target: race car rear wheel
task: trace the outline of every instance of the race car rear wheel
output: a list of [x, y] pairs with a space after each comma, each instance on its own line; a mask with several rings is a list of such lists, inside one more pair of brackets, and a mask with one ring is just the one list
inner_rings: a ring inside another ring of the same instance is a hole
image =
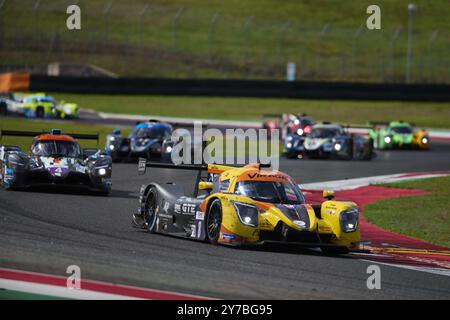
[[7, 114], [7, 104], [4, 102], [0, 102], [0, 115], [2, 116], [6, 116]]
[[212, 244], [217, 244], [220, 234], [221, 227], [222, 223], [222, 208], [221, 203], [219, 199], [213, 200], [208, 209], [206, 219], [206, 237], [208, 241]]
[[44, 118], [45, 114], [44, 108], [42, 107], [37, 107], [36, 112], [36, 118]]
[[156, 212], [157, 208], [157, 192], [155, 188], [151, 188], [146, 196], [146, 198], [143, 213], [143, 217], [145, 226], [148, 231], [152, 233], [156, 232], [156, 228], [157, 216]]

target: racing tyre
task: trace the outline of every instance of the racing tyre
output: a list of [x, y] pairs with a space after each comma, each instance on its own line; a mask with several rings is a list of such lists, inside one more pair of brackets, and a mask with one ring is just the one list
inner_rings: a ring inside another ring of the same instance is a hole
[[206, 238], [208, 242], [215, 245], [218, 241], [220, 234], [221, 227], [222, 223], [222, 208], [221, 203], [219, 199], [215, 199], [211, 204], [208, 209], [206, 217], [206, 222], [205, 226], [206, 230]]
[[151, 233], [156, 233], [157, 217], [156, 211], [157, 207], [157, 191], [153, 186], [149, 191], [146, 196], [145, 204], [143, 210], [143, 217], [145, 228]]
[[42, 107], [38, 107], [36, 110], [36, 118], [44, 118], [45, 112], [44, 113], [44, 108]]
[[0, 105], [0, 116], [6, 116], [7, 114], [7, 106], [5, 102], [1, 102]]
[[337, 247], [322, 247], [321, 250], [323, 253], [324, 254], [330, 256], [335, 256], [343, 254], [347, 254], [349, 251], [350, 250], [346, 247], [341, 246]]

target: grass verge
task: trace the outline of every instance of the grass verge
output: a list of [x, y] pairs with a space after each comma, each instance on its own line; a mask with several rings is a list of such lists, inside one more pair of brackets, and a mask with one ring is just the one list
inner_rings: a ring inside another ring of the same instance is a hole
[[450, 103], [416, 102], [384, 101], [301, 100], [293, 99], [238, 98], [166, 96], [128, 95], [113, 95], [52, 93], [57, 99], [76, 102], [82, 107], [104, 112], [164, 116], [236, 120], [262, 121], [261, 114], [270, 113], [300, 113], [304, 112], [319, 120], [325, 120], [346, 123], [364, 124], [370, 121], [380, 121], [401, 120], [413, 122], [418, 126], [441, 128], [450, 128]]
[[366, 206], [364, 210], [364, 216], [369, 222], [377, 225], [387, 230], [421, 239], [434, 244], [450, 247], [450, 177], [435, 178], [387, 184], [381, 186], [396, 188], [418, 189], [430, 191], [432, 193], [424, 195], [409, 197], [402, 197], [384, 200]]

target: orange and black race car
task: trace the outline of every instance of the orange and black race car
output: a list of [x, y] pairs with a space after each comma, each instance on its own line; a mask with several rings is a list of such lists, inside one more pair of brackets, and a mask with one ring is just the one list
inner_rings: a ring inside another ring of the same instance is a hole
[[[194, 194], [186, 196], [182, 187], [172, 183], [162, 183], [152, 182], [141, 187], [140, 192], [138, 212], [133, 215], [133, 225], [153, 233], [162, 233], [209, 242], [213, 244], [243, 245], [273, 242], [290, 243], [295, 245], [320, 248], [326, 253], [345, 253], [354, 248], [358, 248], [360, 240], [359, 212], [356, 204], [350, 201], [334, 201], [334, 192], [324, 190], [324, 196], [327, 200], [321, 204], [313, 205], [307, 203], [301, 190], [291, 177], [279, 171], [264, 170], [265, 165], [253, 164], [242, 167], [233, 167], [213, 164], [195, 165], [176, 165], [148, 162], [143, 158], [139, 163], [139, 173], [145, 173], [147, 167], [165, 168], [198, 171]], [[204, 190], [205, 194], [199, 195], [199, 190]], [[202, 172], [208, 172], [207, 176], [202, 176]]]
[[4, 130], [0, 131], [1, 136], [27, 136], [34, 137], [28, 153], [22, 152], [18, 146], [0, 145], [0, 185], [7, 189], [13, 189], [36, 186], [51, 185], [79, 187], [84, 187], [103, 194], [109, 194], [111, 190], [111, 180], [112, 162], [111, 157], [103, 154], [97, 149], [81, 149], [76, 139], [93, 139], [98, 141], [98, 135], [78, 134], [64, 135], [57, 128], [46, 133]]

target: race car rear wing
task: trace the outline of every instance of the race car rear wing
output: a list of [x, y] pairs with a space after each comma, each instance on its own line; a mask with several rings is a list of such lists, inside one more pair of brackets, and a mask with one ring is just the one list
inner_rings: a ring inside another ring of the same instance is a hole
[[[138, 174], [143, 176], [146, 172], [146, 168], [149, 167], [165, 169], [189, 170], [198, 172], [194, 192], [194, 197], [198, 195], [198, 185], [202, 178], [202, 172], [206, 171], [210, 174], [220, 174], [225, 171], [242, 166], [236, 166], [213, 164], [183, 164], [177, 165], [170, 163], [163, 163], [151, 162], [144, 158], [139, 158], [138, 165]], [[271, 163], [267, 164], [258, 163], [250, 165], [258, 168], [258, 169], [270, 167]]]
[[[40, 135], [43, 134], [49, 133], [44, 131], [30, 131], [8, 130], [0, 130], [0, 139], [4, 136], [8, 136], [29, 137], [35, 137]], [[67, 134], [75, 139], [86, 140], [96, 140], [98, 145], [99, 139], [99, 135], [97, 134], [87, 134], [67, 133]], [[51, 133], [56, 134], [61, 134], [61, 131], [54, 130], [50, 131], [50, 133]]]
[[[176, 165], [172, 163], [165, 163], [153, 162], [149, 161], [145, 158], [139, 158], [138, 165], [138, 174], [142, 175], [146, 173], [146, 168], [148, 167], [170, 169], [186, 170], [199, 171], [208, 171], [208, 173], [219, 174], [225, 171], [236, 168], [242, 167], [244, 166], [231, 165], [209, 164], [184, 164]], [[265, 164], [261, 163], [260, 163], [250, 165], [252, 166], [255, 165], [258, 169], [263, 168], [267, 168], [271, 166], [271, 163]]]
[[[369, 126], [373, 127], [382, 126], [380, 127], [386, 126], [390, 126], [388, 125], [392, 122], [386, 121], [370, 121], [368, 122]], [[415, 123], [408, 122], [408, 124], [414, 127], [416, 126]], [[396, 122], [399, 122], [401, 123], [405, 121], [400, 120]]]

